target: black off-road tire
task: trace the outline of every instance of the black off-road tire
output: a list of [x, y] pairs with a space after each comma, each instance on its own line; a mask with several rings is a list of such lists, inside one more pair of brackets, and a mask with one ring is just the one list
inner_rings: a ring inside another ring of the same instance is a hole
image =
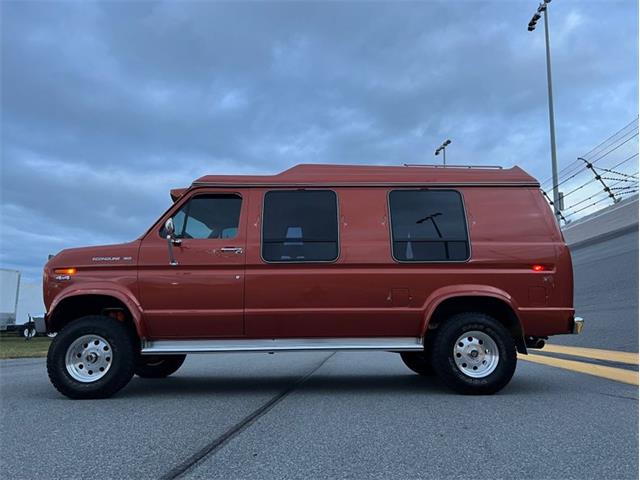
[[[445, 385], [462, 394], [481, 395], [494, 394], [507, 385], [515, 372], [517, 357], [515, 341], [504, 325], [492, 317], [483, 313], [471, 312], [465, 312], [453, 316], [441, 324], [436, 333], [431, 350], [431, 362], [437, 375]], [[474, 378], [464, 373], [456, 364], [454, 356], [454, 350], [457, 340], [467, 332], [478, 331], [490, 337], [495, 342], [499, 355], [497, 365], [493, 371], [482, 378]]]
[[185, 360], [186, 355], [139, 355], [135, 368], [135, 374], [143, 378], [165, 378], [174, 373], [181, 367]]
[[436, 373], [431, 362], [431, 350], [433, 342], [433, 335], [426, 336], [424, 347], [424, 351], [420, 352], [400, 352], [400, 357], [407, 367], [418, 374], [427, 377], [433, 377]]
[[400, 355], [403, 362], [409, 369], [418, 374], [424, 376], [434, 376], [435, 372], [432, 366], [430, 355], [426, 352], [401, 352]]
[[[133, 376], [137, 351], [137, 345], [134, 333], [124, 324], [110, 317], [98, 315], [89, 315], [73, 321], [65, 326], [53, 339], [48, 351], [47, 360], [47, 371], [51, 382], [60, 393], [72, 399], [93, 399], [110, 397], [125, 386]], [[66, 357], [67, 351], [74, 341], [85, 335], [97, 335], [105, 339], [109, 344], [111, 353], [109, 357], [110, 365], [106, 372], [99, 380], [88, 383], [79, 381], [71, 376], [66, 365]]]
[[432, 364], [431, 352], [434, 336], [433, 332], [428, 332], [424, 340], [424, 350], [420, 352], [400, 352], [401, 358], [407, 367], [414, 372], [422, 376], [427, 376], [432, 377], [436, 375]]

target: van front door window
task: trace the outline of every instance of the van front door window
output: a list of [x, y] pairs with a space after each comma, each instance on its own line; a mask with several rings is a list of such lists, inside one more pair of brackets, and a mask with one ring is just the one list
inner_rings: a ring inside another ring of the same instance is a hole
[[[198, 195], [186, 203], [173, 217], [176, 238], [191, 239], [216, 239], [220, 238], [231, 239], [237, 235], [238, 223], [241, 206], [241, 198], [236, 195]], [[166, 235], [163, 228], [161, 236]]]

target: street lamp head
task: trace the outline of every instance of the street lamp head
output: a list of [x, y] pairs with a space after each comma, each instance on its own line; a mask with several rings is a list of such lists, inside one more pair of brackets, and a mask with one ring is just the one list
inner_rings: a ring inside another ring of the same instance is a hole
[[535, 13], [532, 18], [532, 22], [537, 22], [541, 17], [541, 15], [539, 13]]
[[[446, 146], [448, 146], [451, 142], [451, 140], [447, 139], [446, 141], [435, 150], [435, 155], [438, 156], [440, 152], [445, 150]], [[444, 153], [443, 154], [444, 156]]]

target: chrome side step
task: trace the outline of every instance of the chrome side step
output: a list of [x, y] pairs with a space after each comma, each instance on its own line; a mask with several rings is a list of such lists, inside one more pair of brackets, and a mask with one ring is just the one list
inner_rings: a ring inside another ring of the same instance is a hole
[[219, 340], [143, 340], [141, 354], [181, 354], [227, 352], [264, 352], [287, 351], [315, 351], [319, 350], [338, 351], [376, 350], [389, 351], [419, 351], [423, 349], [422, 339], [418, 337], [378, 337], [374, 338], [314, 338], [292, 339], [229, 339]]

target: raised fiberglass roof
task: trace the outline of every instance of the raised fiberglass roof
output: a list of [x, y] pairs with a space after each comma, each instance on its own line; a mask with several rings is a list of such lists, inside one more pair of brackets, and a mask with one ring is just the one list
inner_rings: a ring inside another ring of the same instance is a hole
[[354, 165], [300, 164], [275, 175], [204, 175], [193, 182], [193, 186], [204, 185], [263, 186], [276, 185], [304, 186], [309, 185], [349, 185], [372, 184], [382, 185], [387, 184], [447, 184], [451, 185], [490, 184], [517, 184], [538, 185], [537, 180], [518, 167], [503, 169], [495, 167], [431, 166], [376, 166]]

